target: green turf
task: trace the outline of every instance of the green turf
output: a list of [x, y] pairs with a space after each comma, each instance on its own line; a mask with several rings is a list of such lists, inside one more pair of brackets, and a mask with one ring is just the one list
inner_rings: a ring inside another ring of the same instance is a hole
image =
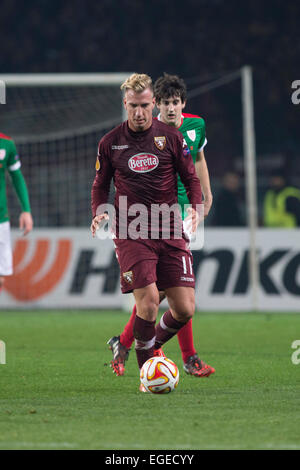
[[286, 314], [196, 314], [193, 321], [195, 341], [198, 351], [205, 360], [217, 369], [213, 377], [201, 379], [186, 375], [183, 371], [177, 339], [172, 339], [165, 347], [166, 354], [179, 365], [181, 375], [178, 388], [173, 393], [161, 396], [140, 393], [136, 359], [132, 350], [124, 377], [116, 377], [107, 365], [112, 357], [105, 343], [109, 337], [120, 332], [129, 315], [118, 312], [2, 312], [0, 314], [0, 338], [6, 342], [6, 365], [0, 365], [0, 449], [168, 449], [300, 449], [300, 365], [294, 365], [291, 360], [293, 340], [300, 339], [300, 315]]

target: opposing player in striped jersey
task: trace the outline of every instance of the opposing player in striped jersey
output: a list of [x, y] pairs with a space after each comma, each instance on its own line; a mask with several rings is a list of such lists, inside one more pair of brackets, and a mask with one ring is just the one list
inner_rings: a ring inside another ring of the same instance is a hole
[[10, 232], [9, 212], [8, 212], [6, 192], [6, 171], [10, 175], [12, 183], [20, 203], [22, 212], [19, 219], [19, 228], [24, 231], [24, 236], [32, 230], [33, 224], [27, 187], [21, 171], [21, 165], [14, 141], [10, 137], [0, 133], [0, 292], [4, 283], [5, 276], [12, 275], [13, 271], [12, 254]]
[[[183, 113], [186, 103], [187, 97], [186, 86], [183, 80], [175, 75], [165, 74], [157, 80], [154, 86], [154, 90], [156, 105], [160, 112], [158, 116], [158, 120], [178, 129], [183, 135], [185, 141], [190, 150], [195, 166], [196, 172], [200, 181], [202, 191], [204, 198], [204, 216], [208, 216], [212, 203], [212, 197], [209, 174], [204, 153], [204, 148], [207, 142], [205, 131], [205, 120], [199, 116]], [[216, 370], [199, 358], [193, 342], [192, 323], [191, 319], [177, 334], [186, 373], [199, 377], [207, 377]], [[118, 375], [123, 375], [125, 362], [128, 357], [130, 348], [134, 339], [133, 334], [133, 327], [136, 311], [136, 306], [134, 306], [132, 314], [121, 335], [112, 337], [108, 342], [113, 354], [113, 360], [110, 362], [114, 372]], [[178, 201], [182, 210], [182, 218], [188, 220], [188, 216], [185, 210], [185, 205], [189, 205], [189, 200], [184, 185], [178, 175]], [[160, 346], [164, 341], [165, 330], [158, 324], [156, 330], [156, 350], [155, 354], [163, 354]], [[164, 294], [160, 291], [160, 300], [164, 299]]]
[[[185, 141], [190, 150], [200, 182], [203, 195], [204, 195], [204, 216], [208, 216], [212, 203], [212, 195], [209, 174], [206, 161], [204, 154], [204, 148], [207, 144], [205, 124], [204, 119], [196, 115], [182, 113], [187, 101], [185, 82], [176, 76], [165, 75], [156, 81], [154, 91], [155, 92], [156, 104], [160, 112], [157, 118], [169, 125], [177, 128], [183, 135]], [[184, 205], [188, 205], [189, 203], [184, 186], [178, 175], [178, 202], [182, 208], [182, 215], [184, 219], [187, 215], [184, 211]]]

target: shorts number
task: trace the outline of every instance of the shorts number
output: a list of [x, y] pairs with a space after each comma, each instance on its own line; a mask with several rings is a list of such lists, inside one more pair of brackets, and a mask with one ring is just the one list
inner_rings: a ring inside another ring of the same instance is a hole
[[189, 274], [191, 275], [193, 274], [192, 265], [190, 257], [186, 257], [188, 258], [187, 261], [185, 256], [182, 256], [183, 270], [183, 274], [187, 274], [187, 265], [189, 268]]

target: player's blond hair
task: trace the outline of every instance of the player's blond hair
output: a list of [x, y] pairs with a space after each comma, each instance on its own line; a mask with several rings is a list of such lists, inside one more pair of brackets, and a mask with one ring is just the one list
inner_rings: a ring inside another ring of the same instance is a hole
[[137, 93], [140, 93], [149, 88], [153, 93], [153, 85], [151, 77], [145, 74], [143, 74], [133, 73], [121, 86], [121, 91], [122, 89], [125, 94], [127, 90], [132, 90]]

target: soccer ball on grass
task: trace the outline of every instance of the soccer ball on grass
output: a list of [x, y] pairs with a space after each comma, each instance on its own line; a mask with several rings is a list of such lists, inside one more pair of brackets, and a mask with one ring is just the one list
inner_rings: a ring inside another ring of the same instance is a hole
[[160, 357], [153, 357], [147, 360], [143, 365], [140, 371], [140, 378], [141, 382], [144, 386], [148, 392], [155, 394], [161, 394], [168, 393], [172, 391], [177, 387], [179, 380], [179, 372], [178, 368], [175, 363], [171, 360], [167, 358], [158, 356]]

